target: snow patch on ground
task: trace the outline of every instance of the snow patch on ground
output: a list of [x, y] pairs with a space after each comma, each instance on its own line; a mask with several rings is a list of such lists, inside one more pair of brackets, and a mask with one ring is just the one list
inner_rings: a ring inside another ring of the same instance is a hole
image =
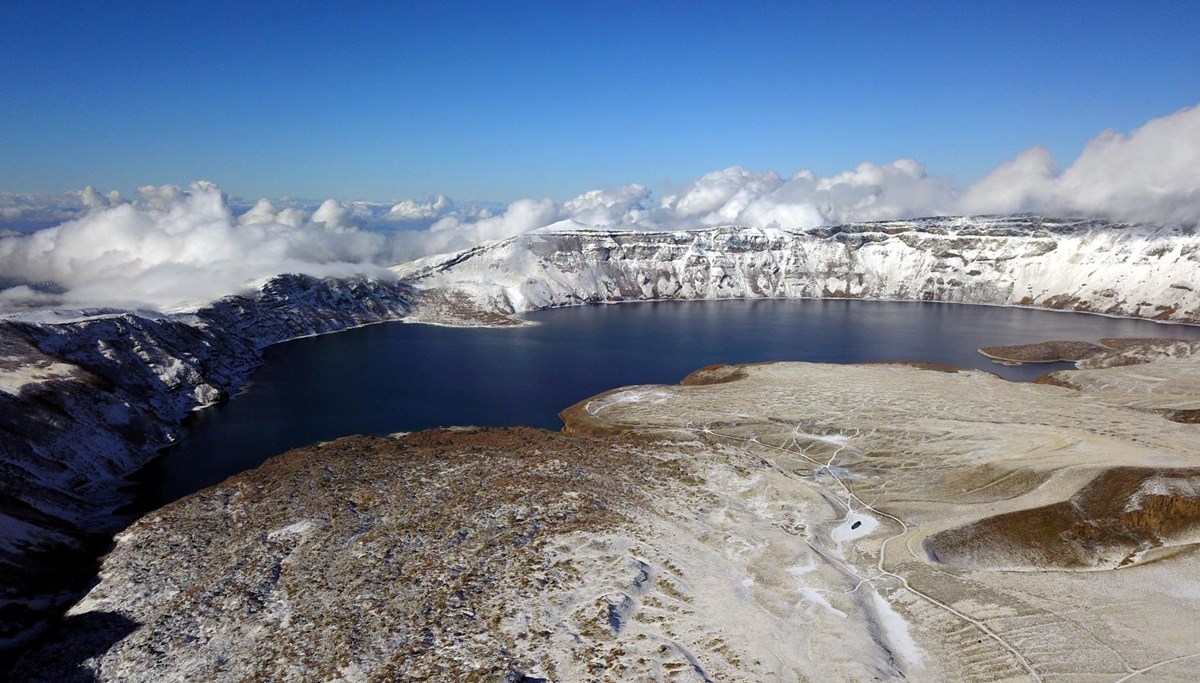
[[838, 543], [855, 540], [868, 535], [878, 527], [879, 522], [875, 517], [859, 512], [849, 512], [840, 524], [831, 531], [831, 539]]
[[828, 613], [843, 619], [848, 617], [847, 613], [834, 607], [819, 590], [808, 584], [804, 577], [818, 569], [816, 564], [808, 565], [795, 565], [787, 568], [787, 572], [795, 577], [800, 595], [804, 601], [814, 604], [822, 608]]
[[605, 409], [622, 404], [660, 404], [672, 398], [673, 392], [658, 388], [633, 388], [606, 395], [600, 399], [589, 402], [586, 409], [589, 414], [595, 416]]
[[294, 536], [302, 534], [310, 530], [314, 525], [314, 521], [305, 519], [283, 527], [270, 531], [267, 535], [268, 539], [276, 539]]
[[910, 633], [908, 622], [897, 612], [892, 608], [891, 604], [878, 593], [872, 593], [872, 600], [881, 626], [889, 644], [896, 654], [906, 661], [910, 666], [921, 667], [923, 659], [919, 648]]
[[1193, 480], [1174, 477], [1154, 476], [1144, 481], [1136, 492], [1129, 499], [1125, 507], [1125, 512], [1140, 510], [1146, 497], [1171, 497], [1175, 496], [1193, 499], [1200, 498], [1200, 486]]
[[0, 365], [15, 363], [22, 363], [12, 368], [0, 369], [0, 391], [16, 396], [21, 390], [26, 385], [45, 381], [72, 377], [79, 369], [73, 365], [49, 360], [31, 363], [23, 363], [20, 357], [0, 357]]

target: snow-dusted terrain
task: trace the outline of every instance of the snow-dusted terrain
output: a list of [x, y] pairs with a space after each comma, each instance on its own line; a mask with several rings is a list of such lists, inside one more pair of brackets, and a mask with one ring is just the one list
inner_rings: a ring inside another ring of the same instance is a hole
[[[675, 386], [635, 386], [606, 391], [564, 411], [563, 433], [523, 428], [430, 430], [395, 438], [352, 437], [296, 450], [151, 513], [120, 534], [95, 586], [56, 632], [17, 663], [16, 677], [110, 681], [206, 680], [349, 681], [903, 681], [1042, 682], [1193, 681], [1200, 652], [1200, 555], [1200, 431], [1141, 408], [1120, 406], [1090, 390], [1009, 382], [982, 371], [937, 371], [896, 364], [836, 365], [784, 363], [708, 367]], [[1190, 390], [1178, 384], [1170, 392], [1177, 400]]]
[[181, 420], [190, 410], [217, 402], [238, 388], [260, 361], [262, 348], [284, 340], [403, 317], [409, 311], [414, 293], [406, 287], [373, 280], [333, 280], [290, 275], [267, 280], [254, 295], [229, 297], [189, 314], [172, 315], [106, 310], [11, 316], [0, 321], [0, 558], [0, 624], [0, 646], [22, 638], [48, 608], [73, 598], [80, 569], [86, 574], [94, 548], [122, 523], [113, 511], [130, 500], [119, 486], [159, 450], [179, 439]]
[[1128, 225], [1096, 220], [1061, 220], [1032, 216], [1006, 217], [952, 217], [856, 224], [803, 230], [720, 228], [681, 232], [599, 231], [563, 224], [445, 256], [430, 257], [392, 268], [403, 280], [420, 288], [469, 293], [480, 307], [519, 312], [582, 303], [669, 299], [712, 299], [766, 297], [840, 297], [1032, 306], [1184, 322], [1200, 322], [1200, 235], [1192, 228]]
[[[670, 299], [774, 297], [852, 297], [1034, 306], [1200, 323], [1200, 286], [1196, 282], [1200, 240], [1194, 228], [1159, 227], [1018, 216], [920, 219], [799, 230], [727, 228], [665, 233], [591, 230], [567, 223], [463, 251], [393, 267], [402, 284], [363, 279], [337, 280], [288, 275], [270, 279], [255, 294], [227, 298], [193, 312], [168, 315], [111, 310], [10, 316], [0, 322], [0, 645], [19, 642], [50, 612], [72, 600], [93, 556], [120, 522], [112, 513], [128, 500], [120, 485], [162, 447], [176, 440], [186, 412], [222, 399], [243, 384], [265, 346], [292, 338], [400, 318], [440, 324], [504, 324], [512, 313], [583, 303]], [[49, 571], [65, 563], [84, 570]]]

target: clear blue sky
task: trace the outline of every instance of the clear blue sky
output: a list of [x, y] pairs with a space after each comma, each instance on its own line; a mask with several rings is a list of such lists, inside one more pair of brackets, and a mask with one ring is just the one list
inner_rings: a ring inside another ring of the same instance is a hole
[[61, 192], [91, 184], [104, 189], [211, 179], [235, 195], [390, 199], [445, 193], [460, 199], [509, 200], [524, 196], [566, 198], [589, 188], [639, 181], [657, 190], [736, 163], [757, 170], [837, 172], [863, 162], [915, 157], [931, 172], [969, 182], [1028, 146], [1042, 144], [1067, 163], [1104, 127], [1127, 131], [1150, 119], [1200, 102], [1200, 2], [887, 2], [775, 3], [538, 2], [320, 3], [290, 2], [68, 2], [5, 0], [0, 11], [0, 191]]

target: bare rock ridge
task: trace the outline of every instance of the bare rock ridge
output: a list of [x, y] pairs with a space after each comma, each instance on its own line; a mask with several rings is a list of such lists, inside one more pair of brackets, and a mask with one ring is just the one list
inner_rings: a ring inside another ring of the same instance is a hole
[[393, 268], [401, 278], [419, 288], [466, 293], [482, 308], [519, 312], [573, 304], [643, 300], [778, 297], [838, 297], [1030, 306], [1194, 323], [1200, 322], [1200, 294], [1194, 280], [1200, 261], [1200, 236], [1194, 228], [1117, 224], [1099, 220], [1063, 220], [1032, 216], [953, 217], [867, 223], [801, 230], [726, 228], [664, 233], [550, 228], [443, 256], [431, 257]]
[[281, 341], [405, 316], [415, 296], [409, 287], [372, 280], [336, 280], [287, 275], [268, 280], [255, 295], [228, 297], [189, 315], [170, 316], [122, 311], [86, 311], [32, 322], [17, 317], [0, 321], [0, 557], [0, 646], [25, 638], [49, 610], [73, 600], [81, 569], [86, 573], [94, 553], [122, 523], [114, 511], [129, 500], [121, 488], [125, 477], [140, 468], [161, 448], [179, 439], [180, 421], [191, 409], [214, 403], [240, 387], [260, 361], [262, 348]]
[[1192, 680], [1200, 648], [1199, 554], [1189, 551], [1200, 538], [1200, 431], [1082, 389], [1007, 382], [987, 373], [890, 365], [765, 364], [703, 368], [681, 385], [623, 386], [564, 410], [564, 434], [528, 429], [444, 429], [389, 439], [354, 437], [294, 451], [147, 515], [120, 534], [95, 586], [50, 637], [19, 660], [14, 675], [23, 680], [356, 680], [573, 681], [670, 680], [1118, 681], [1151, 672], [1153, 680]]

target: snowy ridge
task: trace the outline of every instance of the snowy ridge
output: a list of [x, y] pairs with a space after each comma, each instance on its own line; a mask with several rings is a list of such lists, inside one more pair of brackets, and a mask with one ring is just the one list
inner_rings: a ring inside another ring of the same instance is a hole
[[1200, 265], [1200, 237], [1194, 227], [1131, 225], [1098, 220], [1064, 220], [1033, 216], [952, 217], [866, 223], [798, 230], [725, 227], [681, 232], [610, 231], [566, 228], [546, 229], [448, 255], [430, 257], [392, 268], [404, 281], [422, 289], [458, 290], [482, 303], [498, 299], [512, 313], [576, 304], [639, 300], [780, 297], [838, 297], [1033, 306], [1192, 323], [1200, 323], [1200, 292], [1194, 282]]
[[415, 293], [405, 286], [368, 279], [321, 279], [300, 275], [283, 275], [265, 282], [254, 295], [229, 297], [185, 316], [97, 310], [31, 320], [22, 315], [0, 320], [0, 522], [0, 605], [23, 605], [0, 618], [0, 647], [22, 638], [44, 610], [72, 597], [60, 577], [44, 586], [30, 563], [42, 552], [88, 554], [88, 546], [121, 526], [113, 511], [130, 500], [122, 490], [123, 480], [180, 437], [180, 420], [191, 410], [217, 402], [242, 385], [259, 363], [264, 346], [287, 340], [406, 316]]

